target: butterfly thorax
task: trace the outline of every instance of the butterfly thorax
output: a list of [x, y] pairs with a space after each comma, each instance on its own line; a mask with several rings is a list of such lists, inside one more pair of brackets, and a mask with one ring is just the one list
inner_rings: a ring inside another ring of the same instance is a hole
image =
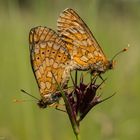
[[96, 63], [90, 64], [90, 69], [92, 74], [95, 73], [102, 74], [100, 73], [105, 73], [107, 70], [115, 68], [114, 67], [115, 62], [111, 60], [110, 61], [108, 60], [105, 61], [103, 62], [104, 61], [100, 62], [102, 61]]

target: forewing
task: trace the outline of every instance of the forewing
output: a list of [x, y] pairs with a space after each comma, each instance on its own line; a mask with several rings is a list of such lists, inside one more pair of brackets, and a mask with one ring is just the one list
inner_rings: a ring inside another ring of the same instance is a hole
[[60, 15], [57, 22], [58, 31], [64, 41], [67, 42], [67, 46], [72, 57], [75, 62], [79, 65], [80, 69], [88, 69], [89, 65], [92, 64], [97, 63], [101, 61], [103, 64], [103, 61], [106, 61], [106, 58], [101, 48], [91, 32], [87, 26], [84, 22], [74, 10], [67, 8], [69, 9], [64, 10]]
[[[64, 41], [62, 40], [61, 39], [56, 32], [48, 28], [39, 26], [32, 29], [31, 30], [29, 34], [30, 52], [31, 62], [33, 70], [42, 96], [43, 96], [50, 93], [54, 93], [58, 90], [57, 89], [59, 83], [62, 87], [67, 83], [68, 78], [66, 72], [66, 64], [68, 64], [70, 60], [70, 58], [67, 49], [66, 49]], [[57, 80], [58, 84], [56, 82]], [[55, 75], [55, 80], [54, 78]]]

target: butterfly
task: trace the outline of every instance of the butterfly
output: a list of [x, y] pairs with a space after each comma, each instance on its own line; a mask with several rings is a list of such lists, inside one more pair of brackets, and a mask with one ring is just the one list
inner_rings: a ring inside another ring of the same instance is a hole
[[[57, 32], [49, 28], [41, 26], [36, 27], [31, 29], [29, 34], [30, 54], [32, 68], [40, 91], [41, 99], [38, 104], [42, 107], [46, 107], [47, 105], [51, 105], [57, 103], [61, 97], [61, 93], [58, 89], [58, 85], [60, 85], [62, 89], [66, 88], [70, 75], [70, 71], [75, 70], [90, 70], [92, 74], [96, 73], [100, 74], [105, 72], [109, 69], [112, 69], [114, 65], [113, 59], [109, 61], [105, 55], [102, 49], [89, 29], [85, 23], [80, 17], [73, 9], [67, 8], [60, 15], [57, 21]], [[113, 58], [119, 54], [118, 52]]]
[[63, 89], [67, 86], [68, 78], [69, 80], [70, 71], [73, 67], [73, 66], [70, 55], [66, 46], [66, 44], [56, 32], [46, 27], [39, 26], [34, 28], [30, 29], [29, 37], [30, 55], [32, 68], [39, 88], [41, 97], [42, 97], [38, 104], [40, 107], [44, 108], [48, 105], [56, 104], [59, 100], [61, 96], [61, 95], [58, 89], [58, 85], [60, 85]]
[[71, 56], [71, 60], [75, 63], [77, 67], [76, 68], [80, 70], [90, 70], [92, 74], [93, 73], [103, 73], [109, 69], [112, 69], [114, 65], [114, 61], [112, 60], [109, 61], [105, 55], [102, 49], [95, 38], [90, 30], [83, 20], [80, 17], [73, 9], [67, 8], [61, 13], [57, 21], [57, 28], [60, 38], [66, 42], [67, 49], [68, 49]]

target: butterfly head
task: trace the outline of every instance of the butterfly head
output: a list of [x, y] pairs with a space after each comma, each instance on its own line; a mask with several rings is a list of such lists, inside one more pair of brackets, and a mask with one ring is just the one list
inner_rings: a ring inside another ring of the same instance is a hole
[[46, 108], [48, 104], [47, 103], [42, 100], [44, 99], [42, 99], [38, 101], [37, 105], [41, 108]]
[[128, 48], [124, 48], [124, 49], [115, 54], [111, 60], [103, 59], [105, 60], [95, 63], [94, 63], [90, 65], [91, 71], [92, 74], [97, 73], [99, 74], [104, 73], [108, 70], [113, 69], [115, 67], [116, 61], [114, 60], [116, 57], [117, 56], [121, 53], [128, 50], [126, 49]]
[[111, 60], [109, 61], [108, 62], [106, 68], [106, 70], [109, 70], [114, 68], [115, 66], [116, 61], [115, 60]]
[[61, 96], [60, 92], [55, 92], [57, 93], [53, 93], [47, 94], [42, 96], [42, 99], [37, 102], [39, 103], [37, 103], [40, 108], [45, 108], [50, 105], [54, 104], [59, 101], [59, 100]]
[[106, 61], [102, 63], [103, 64], [99, 66], [97, 70], [94, 70], [98, 73], [104, 73], [108, 70], [109, 70], [113, 69], [115, 65], [115, 61], [113, 60], [108, 61], [110, 60], [106, 60]]
[[126, 49], [128, 48], [124, 48], [124, 49], [116, 53], [110, 61], [106, 61], [105, 69], [102, 71], [105, 72], [106, 70], [113, 69], [116, 63], [116, 61], [114, 59], [121, 53], [128, 50]]

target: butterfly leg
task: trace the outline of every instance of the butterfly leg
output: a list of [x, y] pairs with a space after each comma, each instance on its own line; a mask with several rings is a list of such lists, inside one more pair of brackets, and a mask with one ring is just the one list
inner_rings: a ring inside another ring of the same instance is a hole
[[101, 75], [102, 74], [99, 74], [99, 77], [103, 82], [104, 80]]
[[66, 110], [64, 110], [57, 107], [59, 106], [56, 106], [55, 109], [66, 113]]
[[60, 108], [60, 107], [64, 107], [64, 105], [62, 105], [57, 102], [57, 103], [52, 104], [51, 107], [54, 107], [55, 109], [66, 113], [66, 111], [65, 110]]

